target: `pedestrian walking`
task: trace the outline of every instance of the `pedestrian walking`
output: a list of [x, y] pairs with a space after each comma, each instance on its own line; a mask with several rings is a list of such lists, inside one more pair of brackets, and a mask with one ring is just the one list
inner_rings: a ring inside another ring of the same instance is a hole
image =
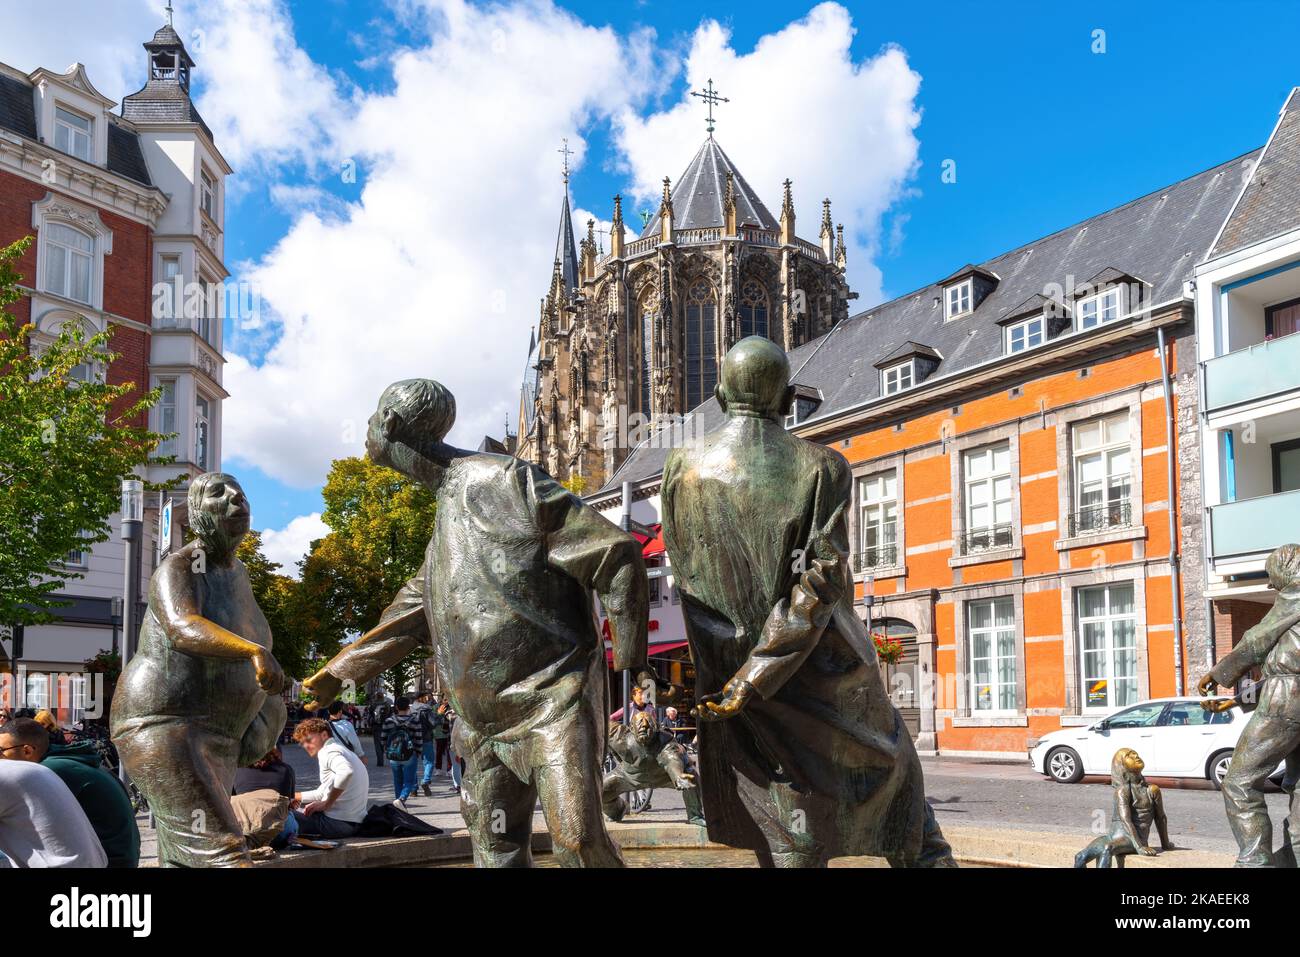
[[417, 767], [422, 748], [423, 734], [419, 716], [411, 713], [409, 698], [400, 695], [395, 701], [395, 713], [384, 720], [382, 736], [384, 752], [392, 768], [396, 804], [405, 809], [416, 787]]

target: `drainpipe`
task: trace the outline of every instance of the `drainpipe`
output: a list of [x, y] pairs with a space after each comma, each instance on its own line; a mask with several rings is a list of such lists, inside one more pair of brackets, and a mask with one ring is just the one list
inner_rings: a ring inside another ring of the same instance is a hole
[[1184, 680], [1183, 669], [1181, 595], [1177, 531], [1177, 519], [1175, 505], [1177, 498], [1175, 427], [1170, 378], [1164, 327], [1160, 326], [1157, 331], [1162, 374], [1162, 388], [1165, 408], [1167, 443], [1167, 506], [1170, 542], [1169, 563], [1171, 583], [1171, 599], [1173, 622], [1176, 695], [1181, 696], [1184, 692]]
[[[632, 520], [631, 516], [632, 486], [630, 481], [623, 481], [622, 486], [622, 504], [621, 528], [630, 535]], [[622, 723], [630, 726], [630, 706], [632, 677], [630, 671], [625, 670], [622, 674]]]

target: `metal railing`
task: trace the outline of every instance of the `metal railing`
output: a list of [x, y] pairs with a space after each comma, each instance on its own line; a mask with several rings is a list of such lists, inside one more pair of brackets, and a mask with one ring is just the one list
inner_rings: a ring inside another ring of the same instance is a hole
[[855, 573], [862, 573], [878, 568], [896, 567], [898, 560], [898, 549], [896, 544], [869, 546], [853, 554], [853, 569]]
[[961, 540], [961, 551], [964, 556], [991, 550], [1011, 547], [1014, 543], [1014, 533], [1013, 526], [1009, 523], [967, 530], [963, 534]]
[[1071, 514], [1068, 521], [1068, 536], [1074, 537], [1117, 528], [1124, 528], [1132, 526], [1132, 510], [1130, 501], [1126, 499], [1117, 502], [1100, 504], [1081, 509]]

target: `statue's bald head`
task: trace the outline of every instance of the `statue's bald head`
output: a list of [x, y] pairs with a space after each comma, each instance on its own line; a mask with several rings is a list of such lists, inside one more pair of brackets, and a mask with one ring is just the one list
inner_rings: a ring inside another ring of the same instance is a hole
[[1272, 551], [1266, 561], [1266, 571], [1271, 585], [1275, 590], [1280, 591], [1293, 587], [1300, 583], [1300, 544], [1285, 544]]
[[413, 449], [428, 449], [441, 443], [455, 421], [456, 410], [454, 397], [443, 385], [431, 379], [412, 379], [394, 382], [381, 393], [376, 411], [369, 421], [366, 443], [366, 451], [371, 460], [378, 464], [395, 467], [395, 446], [406, 446]]
[[729, 350], [723, 362], [720, 381], [715, 394], [724, 410], [742, 414], [756, 414], [766, 418], [776, 419], [787, 412], [793, 397], [793, 388], [789, 386], [790, 368], [785, 352], [768, 338], [757, 336], [744, 338]]

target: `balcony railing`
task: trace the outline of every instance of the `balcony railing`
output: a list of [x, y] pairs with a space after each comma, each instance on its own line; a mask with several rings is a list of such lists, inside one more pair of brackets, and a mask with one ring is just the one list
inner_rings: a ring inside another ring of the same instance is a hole
[[1130, 527], [1132, 523], [1132, 509], [1130, 501], [1126, 499], [1122, 501], [1102, 504], [1084, 508], [1071, 514], [1068, 521], [1068, 536], [1073, 537], [1091, 534], [1112, 529]]
[[1211, 507], [1211, 526], [1213, 557], [1218, 559], [1236, 556], [1248, 556], [1266, 553], [1283, 544], [1300, 541], [1300, 490], [1296, 490], [1220, 504]]
[[865, 573], [877, 568], [895, 567], [898, 563], [898, 549], [896, 544], [890, 544], [866, 547], [853, 555], [853, 569], [855, 573]]
[[991, 550], [1011, 547], [1014, 543], [1013, 525], [1009, 524], [1001, 524], [982, 528], [967, 530], [963, 535], [961, 541], [962, 555], [969, 555]]
[[1292, 334], [1260, 343], [1207, 361], [1205, 367], [1206, 412], [1210, 412], [1300, 388], [1300, 334]]

